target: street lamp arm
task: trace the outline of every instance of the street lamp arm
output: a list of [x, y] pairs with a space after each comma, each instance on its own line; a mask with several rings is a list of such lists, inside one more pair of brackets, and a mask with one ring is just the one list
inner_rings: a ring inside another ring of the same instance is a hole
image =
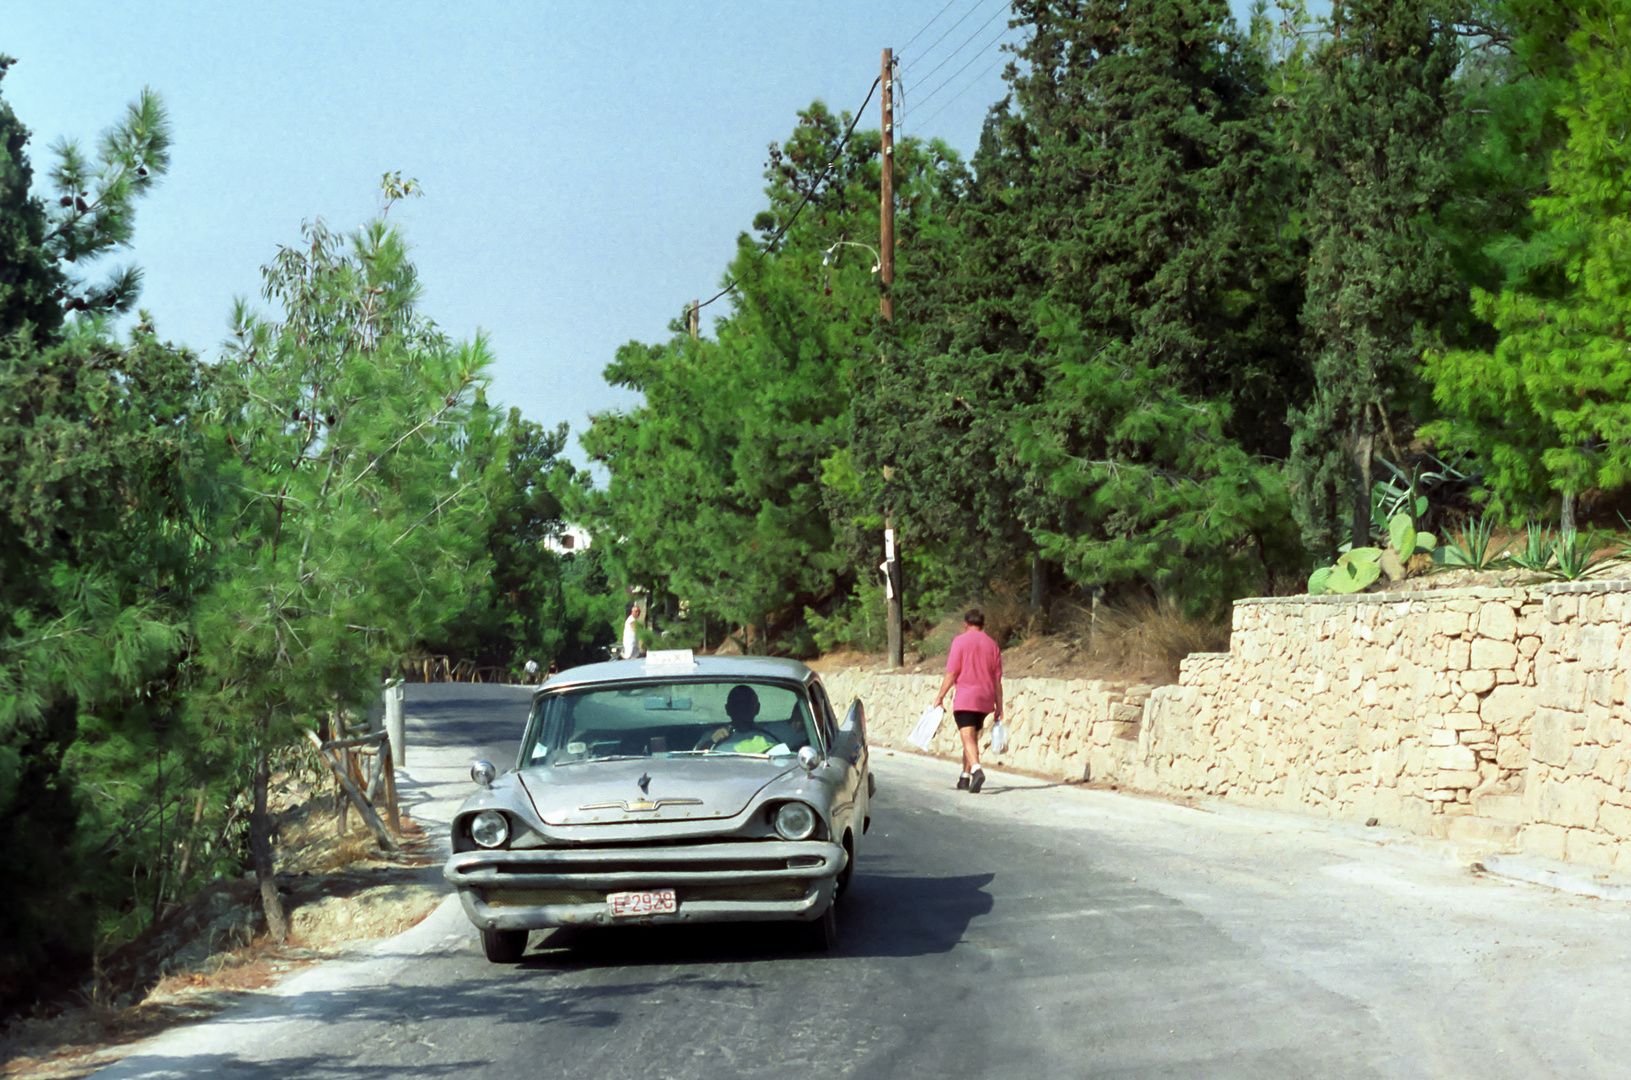
[[874, 262], [870, 272], [877, 273], [881, 270], [881, 257], [877, 249], [864, 243], [840, 240], [834, 243], [824, 251], [822, 263], [825, 267], [833, 264], [835, 251], [842, 246], [851, 246], [863, 248], [871, 253], [874, 257]]

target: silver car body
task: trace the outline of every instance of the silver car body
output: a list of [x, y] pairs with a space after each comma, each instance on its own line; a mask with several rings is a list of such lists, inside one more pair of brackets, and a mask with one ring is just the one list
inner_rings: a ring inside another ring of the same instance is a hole
[[[840, 715], [833, 709], [815, 672], [795, 661], [767, 658], [686, 656], [684, 663], [649, 658], [587, 665], [559, 673], [535, 693], [520, 756], [540, 753], [540, 732], [557, 696], [612, 692], [631, 700], [653, 687], [690, 711], [689, 683], [700, 701], [725, 684], [749, 684], [782, 701], [789, 692], [810, 709], [812, 753], [792, 757], [783, 742], [776, 753], [714, 754], [697, 750], [666, 752], [670, 738], [648, 738], [647, 744], [596, 760], [521, 760], [467, 800], [452, 822], [452, 854], [444, 869], [473, 925], [487, 934], [562, 926], [764, 920], [814, 921], [824, 918], [847, 879], [869, 819], [870, 781], [863, 705], [857, 699]], [[608, 895], [673, 888], [678, 909], [662, 914], [613, 915]], [[784, 840], [773, 823], [780, 807], [789, 802], [807, 803], [819, 820], [809, 839]], [[472, 835], [472, 820], [486, 810], [497, 810], [509, 820], [509, 839], [501, 847], [481, 848]], [[714, 723], [707, 713], [673, 713], [675, 738], [684, 740]], [[585, 743], [570, 742], [582, 758]]]

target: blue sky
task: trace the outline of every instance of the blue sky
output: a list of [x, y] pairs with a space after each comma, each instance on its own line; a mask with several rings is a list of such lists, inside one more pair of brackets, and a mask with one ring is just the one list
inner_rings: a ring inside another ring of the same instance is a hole
[[[487, 332], [496, 356], [493, 398], [542, 423], [584, 429], [589, 412], [631, 404], [631, 397], [605, 386], [600, 373], [623, 341], [660, 341], [686, 302], [715, 292], [738, 235], [761, 207], [766, 145], [791, 133], [798, 109], [819, 98], [838, 111], [858, 108], [879, 69], [880, 49], [895, 47], [904, 67], [905, 134], [942, 137], [966, 155], [974, 150], [985, 109], [1000, 96], [1005, 0], [827, 0], [814, 4], [772, 0], [603, 0], [597, 3], [282, 1], [263, 3], [0, 0], [0, 51], [18, 58], [0, 90], [33, 134], [28, 150], [42, 175], [56, 138], [73, 135], [89, 146], [146, 84], [161, 93], [176, 129], [172, 170], [139, 211], [134, 249], [118, 257], [146, 271], [143, 299], [163, 335], [212, 356], [224, 334], [233, 296], [257, 296], [260, 267], [312, 217], [349, 229], [378, 210], [380, 174], [397, 170], [420, 181], [427, 195], [393, 210], [412, 244], [425, 288], [423, 310], [457, 338]], [[861, 124], [879, 123], [875, 97]]]

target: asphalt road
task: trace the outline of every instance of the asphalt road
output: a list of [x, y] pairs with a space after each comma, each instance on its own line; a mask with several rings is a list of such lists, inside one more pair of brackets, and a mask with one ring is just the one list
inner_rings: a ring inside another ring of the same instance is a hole
[[[1391, 834], [1218, 806], [1204, 809], [996, 775], [978, 797], [952, 791], [952, 766], [878, 752], [874, 820], [840, 916], [841, 947], [831, 955], [796, 952], [784, 927], [675, 928], [539, 934], [519, 968], [489, 965], [456, 903], [384, 947], [300, 975], [266, 998], [208, 1023], [162, 1036], [103, 1076], [625, 1078], [846, 1077], [1066, 1077], [1301, 1078], [1631, 1076], [1631, 920], [1624, 905], [1499, 881], [1456, 866], [1449, 848]], [[513, 688], [413, 687], [407, 795], [421, 821], [445, 815], [469, 789], [463, 771], [477, 753], [510, 764], [526, 702]]]

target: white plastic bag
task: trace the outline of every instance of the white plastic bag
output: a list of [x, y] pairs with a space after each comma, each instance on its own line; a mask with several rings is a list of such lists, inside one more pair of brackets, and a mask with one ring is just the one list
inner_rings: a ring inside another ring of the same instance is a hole
[[1001, 721], [997, 721], [993, 726], [990, 743], [990, 753], [1001, 755], [1008, 749], [1009, 741], [1008, 733], [1005, 724]]
[[924, 710], [917, 723], [908, 737], [908, 741], [925, 752], [929, 750], [944, 716], [944, 708], [931, 705]]

